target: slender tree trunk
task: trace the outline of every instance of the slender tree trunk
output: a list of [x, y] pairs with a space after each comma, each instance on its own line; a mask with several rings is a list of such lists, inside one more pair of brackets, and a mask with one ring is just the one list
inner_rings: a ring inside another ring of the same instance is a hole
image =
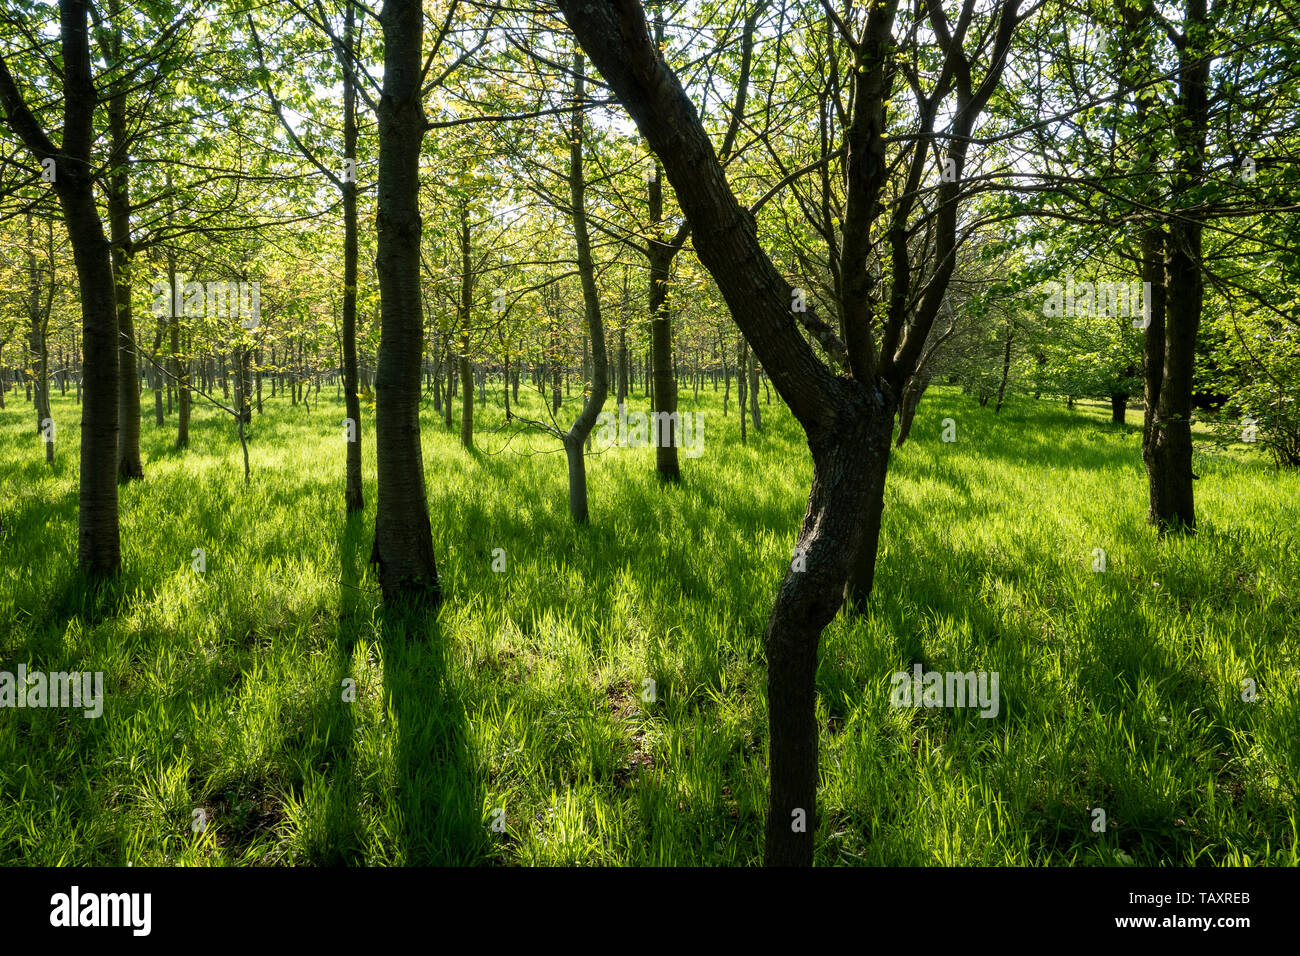
[[995, 414], [1000, 413], [1004, 400], [1005, 392], [1009, 376], [1014, 335], [1014, 325], [1009, 323], [1005, 341], [1003, 366], [996, 400]]
[[[118, 478], [123, 481], [142, 479], [144, 475], [140, 452], [141, 409], [137, 373], [137, 356], [132, 307], [132, 280], [133, 256], [131, 244], [126, 102], [127, 94], [120, 84], [107, 101], [110, 147], [110, 163], [108, 203], [117, 307], [120, 365]], [[119, 52], [121, 47], [121, 13], [118, 0], [110, 0], [109, 13], [113, 26], [112, 46]]]
[[746, 371], [748, 363], [748, 347], [742, 333], [738, 336], [737, 351], [738, 358], [737, 373], [737, 399], [740, 418], [742, 444], [747, 441], [746, 429], [748, 386], [748, 376]]
[[177, 383], [177, 434], [175, 446], [179, 449], [188, 447], [191, 403], [190, 380], [190, 363], [188, 358], [182, 359], [179, 337], [180, 310], [175, 308], [175, 291], [178, 278], [176, 267], [176, 257], [174, 248], [168, 247], [167, 252], [170, 298], [169, 313], [171, 359], [173, 370]]
[[458, 305], [458, 320], [461, 331], [459, 360], [460, 386], [462, 395], [461, 438], [463, 447], [473, 450], [474, 402], [475, 385], [469, 355], [470, 344], [469, 331], [471, 321], [475, 280], [472, 259], [472, 246], [468, 206], [462, 202], [460, 208], [459, 248], [461, 261], [460, 295]]
[[[675, 251], [661, 242], [663, 209], [662, 187], [656, 162], [656, 173], [650, 184], [650, 214], [653, 237], [648, 247], [650, 282], [649, 309], [650, 313], [654, 388], [653, 412], [665, 416], [650, 427], [655, 432], [656, 468], [661, 483], [677, 483], [681, 479], [676, 437], [677, 390], [672, 361], [672, 322], [667, 300], [671, 264]], [[663, 422], [662, 428], [656, 423]]]
[[357, 149], [355, 66], [352, 61], [354, 6], [348, 3], [345, 15], [343, 55], [340, 59], [344, 96], [344, 147], [345, 169], [349, 172], [342, 185], [344, 220], [344, 285], [342, 309], [342, 349], [345, 414], [351, 423], [347, 436], [345, 466], [345, 512], [349, 515], [363, 510], [361, 443], [362, 439], [356, 344], [358, 277], [359, 270], [357, 188], [355, 177], [355, 164]]
[[453, 424], [453, 403], [456, 393], [456, 383], [458, 372], [457, 362], [452, 350], [450, 334], [446, 341], [446, 348], [447, 352], [445, 360], [446, 380], [444, 411], [444, 419], [445, 427], [451, 428]]
[[575, 103], [570, 140], [570, 172], [571, 212], [575, 237], [578, 269], [582, 286], [586, 322], [590, 340], [592, 369], [591, 386], [578, 416], [563, 440], [568, 464], [570, 516], [575, 523], [584, 524], [589, 521], [584, 448], [607, 397], [608, 371], [604, 331], [585, 209], [585, 177], [583, 163], [584, 116], [582, 106], [585, 95], [584, 57], [579, 53], [574, 53]]

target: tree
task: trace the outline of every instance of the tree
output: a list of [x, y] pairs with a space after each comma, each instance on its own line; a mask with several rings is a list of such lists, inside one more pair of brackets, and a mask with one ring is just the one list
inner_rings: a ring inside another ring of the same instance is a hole
[[6, 55], [0, 55], [0, 96], [9, 124], [44, 169], [51, 169], [76, 265], [81, 293], [84, 383], [80, 470], [78, 567], [96, 577], [114, 575], [121, 566], [117, 491], [119, 352], [118, 320], [110, 247], [95, 201], [95, 165], [92, 155], [95, 113], [98, 101], [91, 69], [86, 0], [59, 0], [60, 42], [63, 64], [63, 117], [61, 142], [56, 145], [31, 110], [9, 69]]
[[[893, 75], [896, 0], [872, 6], [858, 34], [828, 6], [827, 11], [853, 53], [853, 115], [846, 133], [847, 206], [843, 224], [844, 342], [812, 311], [792, 312], [793, 291], [759, 243], [754, 216], [740, 205], [728, 184], [713, 146], [681, 84], [659, 54], [639, 4], [629, 0], [600, 3], [566, 0], [560, 3], [565, 19], [663, 164], [691, 227], [698, 255], [718, 285], [737, 324], [808, 437], [815, 473], [797, 549], [800, 558], [785, 575], [765, 635], [769, 677], [770, 787], [766, 850], [768, 864], [809, 864], [812, 859], [817, 777], [816, 670], [820, 632], [841, 606], [852, 574], [858, 583], [873, 514], [878, 521], [898, 393], [915, 366], [952, 268], [959, 179], [974, 121], [996, 87], [1017, 18], [1017, 1], [1000, 5], [987, 74], [976, 87], [961, 46], [975, 6], [968, 1], [954, 34], [937, 4], [930, 5], [930, 21], [946, 56], [934, 98], [923, 102], [933, 112], [952, 82], [958, 98], [948, 150], [957, 174], [939, 188], [937, 268], [919, 308], [909, 316], [903, 300], [887, 315], [879, 357], [871, 351], [872, 289], [866, 266], [871, 250], [870, 230], [885, 177], [883, 123]], [[813, 353], [795, 322], [802, 324], [853, 376], [836, 376]], [[922, 175], [922, 152], [917, 150], [913, 178]]]
[[377, 565], [384, 600], [438, 606], [442, 596], [433, 554], [420, 436], [421, 363], [424, 339], [420, 273], [421, 219], [418, 206], [419, 161], [426, 124], [422, 103], [423, 10], [421, 0], [385, 0], [379, 17], [384, 37], [384, 78], [377, 111], [379, 143], [377, 267], [380, 291], [381, 335], [375, 381], [378, 488], [375, 535], [371, 560]]

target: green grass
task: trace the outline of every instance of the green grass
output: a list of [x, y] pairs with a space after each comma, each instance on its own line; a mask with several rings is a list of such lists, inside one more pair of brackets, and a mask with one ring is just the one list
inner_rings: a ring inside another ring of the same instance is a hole
[[[75, 575], [78, 407], [57, 394], [58, 463], [47, 468], [30, 407], [12, 394], [0, 420], [0, 669], [104, 671], [104, 717], [57, 709], [0, 710], [0, 862], [30, 864], [753, 864], [760, 861], [766, 786], [766, 708], [761, 636], [802, 517], [812, 467], [796, 424], [779, 405], [764, 406], [766, 430], [742, 447], [735, 410], [724, 420], [716, 393], [700, 392], [707, 425], [704, 457], [683, 461], [684, 485], [660, 488], [649, 449], [617, 449], [589, 458], [592, 525], [576, 529], [568, 520], [564, 461], [554, 441], [500, 432], [499, 389], [479, 418], [479, 452], [468, 454], [428, 407], [423, 432], [433, 540], [447, 600], [438, 620], [384, 614], [368, 562], [375, 500], [372, 413], [364, 423], [367, 514], [349, 524], [342, 515], [342, 407], [330, 391], [310, 413], [277, 397], [251, 427], [251, 487], [229, 419], [197, 409], [188, 452], [172, 451], [173, 425], [154, 427], [149, 394], [142, 439], [147, 480], [121, 489], [124, 574], [109, 589], [91, 593]], [[1300, 618], [1300, 475], [1276, 472], [1254, 451], [1197, 452], [1199, 535], [1159, 543], [1148, 525], [1137, 429], [1109, 425], [1101, 408], [1013, 400], [999, 417], [953, 390], [933, 388], [891, 469], [876, 593], [867, 617], [833, 622], [824, 635], [819, 675], [822, 771], [818, 864], [1296, 864], [1300, 710], [1296, 623]], [[888, 676], [918, 661], [928, 669], [999, 672], [1002, 710], [991, 720], [972, 710], [891, 708]], [[939, 440], [944, 417], [957, 421], [957, 442]], [[206, 572], [191, 570], [193, 548], [206, 549]], [[1093, 548], [1106, 550], [1106, 572], [1092, 572]], [[1093, 832], [1093, 807], [1106, 811], [1106, 832]], [[1257, 700], [1240, 699], [1246, 677], [1257, 682]], [[536, 394], [527, 389], [527, 415], [542, 416]], [[506, 571], [491, 570], [496, 548], [506, 550]]]

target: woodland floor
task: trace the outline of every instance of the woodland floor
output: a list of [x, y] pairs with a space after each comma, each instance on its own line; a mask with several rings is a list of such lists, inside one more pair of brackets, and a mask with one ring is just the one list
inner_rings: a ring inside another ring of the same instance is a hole
[[[763, 406], [766, 430], [741, 446], [735, 404], [724, 420], [719, 393], [681, 388], [682, 409], [706, 414], [705, 454], [683, 461], [684, 485], [660, 488], [650, 448], [611, 450], [589, 459], [592, 525], [578, 529], [568, 521], [564, 459], [556, 441], [502, 432], [499, 386], [478, 414], [480, 452], [467, 453], [428, 405], [423, 430], [434, 545], [447, 599], [438, 621], [383, 614], [368, 563], [375, 502], [373, 408], [363, 421], [367, 513], [349, 524], [342, 515], [343, 411], [332, 387], [310, 411], [270, 397], [251, 427], [252, 485], [244, 486], [240, 450], [228, 417], [198, 407], [188, 452], [172, 451], [174, 418], [158, 429], [147, 392], [142, 440], [147, 479], [121, 490], [124, 574], [109, 590], [93, 594], [75, 577], [78, 406], [55, 392], [59, 460], [47, 468], [30, 406], [11, 393], [0, 417], [0, 670], [104, 671], [104, 716], [54, 709], [0, 709], [0, 864], [754, 864], [760, 861], [766, 788], [763, 629], [802, 518], [811, 465], [796, 424], [777, 403]], [[891, 468], [876, 592], [869, 615], [827, 628], [819, 671], [822, 769], [818, 864], [1297, 864], [1300, 679], [1300, 475], [1279, 473], [1254, 449], [1197, 448], [1199, 535], [1159, 544], [1148, 525], [1137, 426], [1112, 426], [1103, 408], [1013, 399], [999, 416], [952, 389], [932, 388]], [[1001, 712], [890, 707], [890, 674], [925, 669], [999, 672]], [[543, 417], [537, 392], [524, 388], [525, 415]], [[944, 417], [956, 419], [957, 442], [939, 440]], [[1258, 699], [1242, 701], [1242, 679], [1256, 681]], [[192, 570], [193, 548], [206, 550], [206, 571]], [[1094, 548], [1106, 550], [1107, 570], [1092, 571]], [[491, 569], [496, 548], [506, 550], [506, 570]], [[355, 680], [356, 702], [343, 701], [345, 680]]]

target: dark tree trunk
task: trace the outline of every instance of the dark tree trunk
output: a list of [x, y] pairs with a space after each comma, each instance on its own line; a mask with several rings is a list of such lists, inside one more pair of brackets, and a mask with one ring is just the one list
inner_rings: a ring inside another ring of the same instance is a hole
[[80, 569], [96, 577], [112, 575], [121, 567], [117, 483], [119, 359], [118, 329], [111, 247], [98, 214], [91, 156], [97, 95], [92, 77], [87, 28], [87, 6], [84, 0], [60, 0], [63, 113], [63, 138], [60, 147], [54, 145], [29, 110], [4, 61], [0, 58], [0, 97], [10, 126], [39, 159], [54, 159], [55, 187], [62, 210], [78, 275], [82, 308], [84, 401], [82, 407], [78, 555]]
[[175, 308], [175, 292], [177, 279], [175, 248], [169, 247], [167, 253], [169, 282], [168, 289], [172, 290], [169, 321], [170, 333], [171, 361], [174, 376], [177, 383], [177, 435], [175, 445], [178, 449], [187, 447], [191, 404], [190, 379], [190, 363], [188, 358], [182, 358], [179, 337], [180, 310]]
[[[137, 361], [132, 304], [132, 280], [133, 256], [131, 244], [126, 102], [126, 92], [120, 89], [108, 98], [107, 109], [110, 137], [110, 165], [108, 203], [117, 308], [120, 369], [118, 478], [123, 481], [139, 480], [144, 477], [139, 443], [141, 419], [140, 398], [137, 383]], [[114, 29], [113, 46], [120, 49], [121, 35], [120, 13], [115, 2], [109, 7]]]
[[385, 603], [404, 602], [437, 605], [442, 598], [433, 552], [420, 438], [421, 358], [423, 351], [423, 318], [420, 263], [421, 221], [418, 205], [419, 161], [425, 124], [421, 93], [423, 13], [421, 0], [385, 0], [380, 17], [384, 38], [384, 77], [378, 112], [379, 166], [376, 263], [380, 289], [381, 335], [375, 382], [378, 487], [373, 562], [378, 565], [380, 585]]
[[[585, 177], [583, 163], [584, 114], [580, 106], [574, 110], [570, 146], [570, 173], [571, 213], [575, 237], [578, 270], [582, 286], [585, 315], [590, 344], [592, 370], [590, 391], [577, 418], [563, 439], [568, 464], [570, 516], [575, 523], [584, 524], [589, 520], [584, 448], [607, 397], [608, 385], [608, 366], [603, 324], [585, 210]], [[575, 103], [583, 104], [585, 95], [584, 57], [578, 52], [574, 57]]]
[[1126, 414], [1128, 397], [1127, 393], [1117, 392], [1111, 394], [1112, 423], [1119, 424], [1124, 424], [1126, 420]]
[[344, 50], [339, 63], [343, 79], [344, 105], [344, 150], [345, 168], [354, 174], [345, 177], [342, 186], [344, 221], [344, 284], [342, 308], [342, 349], [345, 413], [352, 425], [346, 446], [345, 473], [345, 512], [350, 514], [364, 510], [361, 445], [362, 440], [356, 342], [358, 277], [359, 272], [357, 189], [354, 172], [357, 149], [355, 66], [352, 61], [354, 5], [347, 4], [344, 27]]
[[[674, 483], [681, 480], [675, 432], [675, 416], [677, 412], [677, 388], [672, 365], [672, 323], [667, 301], [669, 272], [673, 256], [672, 251], [653, 239], [649, 247], [650, 301], [653, 377], [653, 411], [668, 417], [655, 420], [665, 422], [661, 430], [655, 423], [656, 469], [661, 482]], [[660, 182], [657, 176], [651, 184], [651, 216], [657, 236], [661, 232], [662, 202]]]
[[[1202, 224], [1190, 216], [1170, 217], [1162, 245], [1156, 225], [1143, 234], [1143, 278], [1151, 283], [1150, 321], [1146, 331], [1144, 366], [1146, 409], [1144, 422], [1143, 457], [1149, 480], [1149, 521], [1161, 531], [1194, 532], [1196, 525], [1193, 484], [1191, 418], [1196, 343], [1203, 306]], [[1211, 59], [1206, 53], [1211, 43], [1206, 0], [1185, 0], [1185, 33], [1178, 50], [1178, 86], [1173, 127], [1175, 150], [1172, 202], [1176, 205], [1203, 182], [1208, 120], [1207, 92]], [[1148, 98], [1139, 96], [1139, 109], [1144, 116], [1151, 104]], [[1125, 18], [1130, 28], [1140, 21], [1134, 13]], [[1163, 271], [1158, 260], [1163, 250]]]
[[904, 390], [900, 404], [899, 419], [899, 429], [896, 446], [901, 448], [909, 436], [919, 402], [931, 380], [931, 376], [926, 369], [922, 368], [910, 378]]
[[460, 207], [460, 222], [459, 237], [461, 264], [460, 298], [458, 305], [458, 319], [461, 331], [459, 365], [462, 399], [461, 432], [462, 445], [467, 449], [473, 449], [474, 403], [474, 387], [473, 372], [469, 358], [469, 331], [472, 314], [474, 279], [472, 260], [472, 248], [468, 208], [463, 202]]
[[446, 377], [446, 384], [444, 400], [444, 423], [446, 428], [451, 428], [453, 424], [453, 403], [456, 393], [456, 382], [458, 374], [458, 369], [451, 345], [452, 340], [449, 334], [446, 340], [446, 355], [445, 359]]
[[748, 381], [746, 370], [748, 362], [748, 348], [743, 335], [738, 336], [737, 349], [738, 360], [737, 373], [737, 401], [740, 418], [740, 425], [742, 444], [747, 442], [746, 423], [748, 411], [747, 403]]
[[[813, 481], [796, 552], [800, 562], [786, 571], [764, 638], [768, 669], [770, 788], [764, 859], [770, 865], [809, 865], [813, 860], [818, 769], [816, 678], [820, 633], [842, 607], [849, 570], [861, 553], [869, 501], [882, 496], [886, 462], [872, 460], [888, 450], [895, 410], [886, 395], [902, 389], [932, 323], [951, 270], [941, 265], [911, 329], [918, 336], [900, 341], [902, 321], [890, 326], [881, 351], [891, 365], [877, 377], [873, 368], [855, 365], [853, 379], [834, 374], [813, 352], [791, 312], [792, 291], [759, 242], [754, 217], [738, 203], [694, 107], [648, 31], [643, 5], [632, 0], [559, 0], [567, 22], [665, 168], [692, 231], [696, 253], [717, 284], [736, 323], [806, 435], [813, 462]], [[870, 326], [862, 321], [853, 331], [868, 338], [840, 344], [832, 330], [811, 311], [798, 320], [825, 345], [834, 343], [841, 365], [852, 356], [868, 360]], [[862, 45], [867, 51], [887, 48], [897, 2], [872, 7]], [[881, 62], [867, 68], [855, 93], [884, 125], [884, 94], [872, 88], [885, 68]], [[964, 90], [954, 129], [963, 144], [991, 82], [984, 82], [974, 99]], [[1009, 0], [990, 58], [1002, 64], [1016, 19], [1017, 0]], [[850, 169], [862, 162], [857, 152], [862, 146], [879, 147], [865, 158], [869, 165], [885, 155], [883, 139], [870, 131], [849, 143]], [[942, 190], [941, 229], [955, 233], [956, 188]], [[951, 261], [953, 249], [940, 247], [938, 261]], [[870, 218], [858, 224], [869, 233]]]
[[[37, 433], [43, 435], [46, 464], [54, 465], [57, 435], [52, 430], [52, 420], [49, 398], [48, 345], [47, 337], [49, 309], [41, 306], [40, 272], [37, 265], [32, 212], [26, 212], [27, 235], [29, 346], [31, 366], [33, 371], [29, 393], [34, 405]], [[49, 253], [50, 277], [50, 293], [54, 286], [54, 255], [51, 241]], [[46, 432], [47, 422], [51, 430]]]
[[1014, 325], [1009, 324], [1005, 342], [1003, 366], [996, 400], [995, 414], [1000, 413], [1003, 406], [1006, 388], [1008, 382], [1014, 336]]

